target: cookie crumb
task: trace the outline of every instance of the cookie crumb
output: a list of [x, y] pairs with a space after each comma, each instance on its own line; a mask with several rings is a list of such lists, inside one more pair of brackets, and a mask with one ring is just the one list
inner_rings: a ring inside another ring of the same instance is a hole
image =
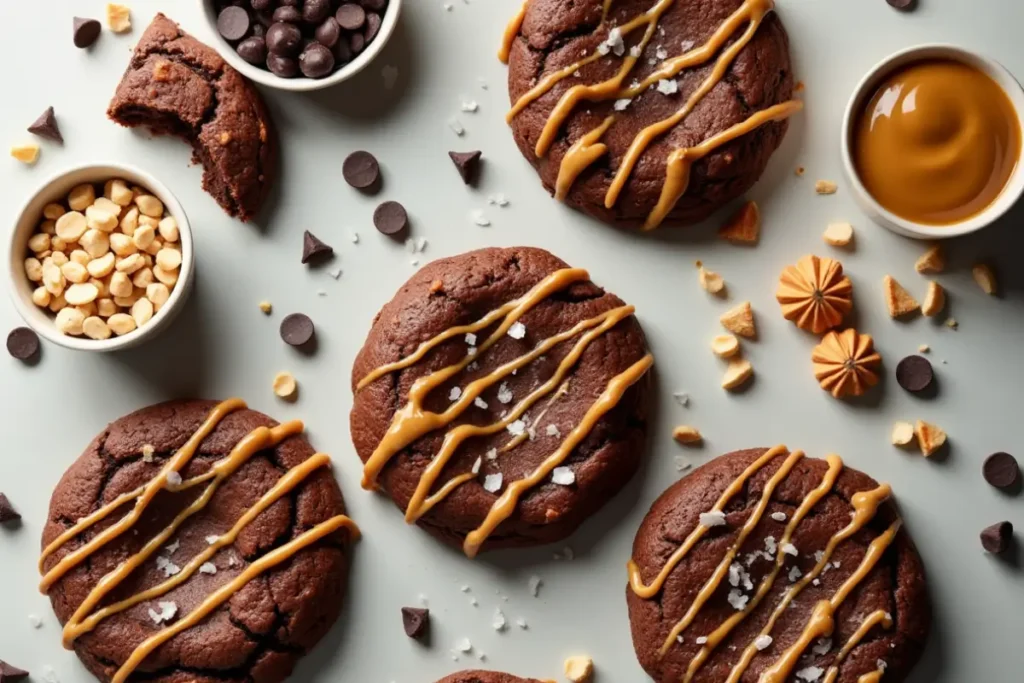
[[920, 305], [898, 281], [890, 275], [886, 275], [883, 279], [883, 286], [886, 304], [890, 317], [895, 318], [901, 317], [920, 310]]
[[972, 275], [975, 281], [982, 290], [988, 295], [993, 296], [998, 295], [998, 286], [995, 274], [992, 268], [988, 264], [982, 263], [976, 263], [972, 268]]
[[837, 193], [838, 187], [835, 182], [828, 180], [817, 180], [815, 184], [815, 192], [819, 195], [831, 195]]
[[730, 362], [728, 366], [722, 382], [722, 388], [729, 390], [737, 389], [747, 382], [753, 374], [753, 368], [750, 362], [744, 359], [735, 359]]
[[949, 328], [953, 330], [958, 329], [959, 325], [955, 318], [951, 317], [945, 321], [945, 325]]
[[745, 301], [727, 312], [720, 317], [721, 324], [729, 331], [740, 336], [748, 338], [752, 338], [756, 337], [756, 328], [751, 305], [749, 301]]
[[927, 353], [931, 350], [929, 345], [925, 344], [921, 344], [918, 348], [919, 353]]
[[898, 421], [893, 424], [891, 432], [891, 441], [893, 445], [900, 446], [904, 446], [908, 445], [914, 440], [915, 434], [914, 425], [908, 422], [902, 421]]
[[918, 273], [925, 274], [937, 274], [944, 271], [946, 263], [944, 250], [941, 244], [934, 244], [923, 254], [919, 257], [915, 263], [915, 269]]
[[672, 435], [676, 442], [686, 445], [695, 445], [701, 443], [703, 438], [700, 432], [695, 427], [688, 425], [680, 425], [674, 428]]
[[724, 296], [725, 292], [725, 283], [721, 275], [716, 272], [705, 269], [703, 265], [700, 265], [698, 272], [699, 283], [702, 288], [709, 293], [715, 295], [720, 295]]
[[941, 428], [934, 424], [918, 420], [915, 426], [915, 432], [921, 452], [925, 457], [929, 457], [939, 450], [947, 442], [947, 435]]
[[942, 286], [938, 283], [934, 281], [929, 281], [927, 290], [924, 301], [921, 307], [922, 313], [927, 317], [933, 317], [940, 313], [945, 306], [945, 292]]
[[263, 313], [268, 315], [272, 313], [272, 305], [270, 301], [264, 300], [259, 303], [258, 306]]
[[829, 224], [823, 234], [823, 239], [827, 244], [837, 247], [847, 247], [852, 243], [854, 236], [853, 226], [847, 222], [838, 222]]
[[806, 170], [803, 166], [798, 166], [794, 171], [794, 172], [797, 177], [801, 177], [805, 174]]
[[108, 26], [113, 33], [125, 33], [130, 31], [132, 27], [130, 9], [126, 6], [112, 3], [108, 3], [106, 7], [106, 17]]
[[275, 375], [272, 386], [274, 394], [280, 398], [287, 400], [294, 400], [297, 392], [297, 383], [293, 375], [289, 372], [283, 371]]
[[718, 237], [737, 244], [753, 245], [758, 243], [761, 224], [760, 210], [756, 202], [751, 200], [746, 202], [718, 230]]
[[721, 358], [730, 358], [736, 355], [740, 350], [740, 344], [738, 339], [732, 334], [720, 335], [713, 338], [711, 344], [711, 348], [714, 354]]
[[565, 677], [573, 683], [588, 683], [591, 679], [593, 675], [593, 662], [591, 658], [586, 656], [581, 655], [567, 658], [564, 663], [564, 669]]

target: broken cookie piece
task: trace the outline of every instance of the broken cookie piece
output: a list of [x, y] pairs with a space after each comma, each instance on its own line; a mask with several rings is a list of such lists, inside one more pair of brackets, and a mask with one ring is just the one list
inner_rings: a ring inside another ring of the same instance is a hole
[[941, 244], [935, 244], [928, 249], [915, 263], [915, 268], [918, 273], [927, 274], [935, 274], [943, 272], [946, 263], [944, 250]]
[[751, 338], [756, 338], [756, 329], [751, 305], [749, 301], [745, 301], [727, 312], [720, 317], [721, 324], [729, 331], [742, 337]]
[[946, 298], [944, 289], [940, 284], [934, 281], [929, 281], [928, 288], [924, 301], [921, 307], [923, 315], [929, 317], [933, 317], [943, 310]]
[[909, 293], [903, 286], [890, 275], [886, 275], [883, 280], [883, 286], [886, 303], [890, 317], [895, 318], [901, 317], [920, 310], [920, 304]]
[[929, 457], [938, 451], [947, 442], [947, 434], [939, 426], [924, 421], [918, 420], [915, 425], [915, 432], [921, 452], [924, 456]]
[[847, 222], [839, 222], [829, 224], [823, 234], [823, 239], [827, 244], [837, 247], [847, 247], [852, 243], [854, 234], [852, 225]]
[[718, 233], [719, 237], [728, 241], [738, 244], [754, 245], [758, 242], [761, 222], [759, 207], [754, 201], [748, 201], [719, 228]]

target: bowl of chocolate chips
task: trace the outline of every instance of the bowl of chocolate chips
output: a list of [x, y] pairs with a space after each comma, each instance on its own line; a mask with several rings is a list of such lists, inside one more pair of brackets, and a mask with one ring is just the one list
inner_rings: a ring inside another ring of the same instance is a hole
[[368, 65], [382, 49], [393, 32], [400, 12], [401, 0], [200, 0], [217, 39], [216, 46], [226, 61], [251, 80], [270, 87], [294, 91], [307, 91], [325, 88], [350, 78]]

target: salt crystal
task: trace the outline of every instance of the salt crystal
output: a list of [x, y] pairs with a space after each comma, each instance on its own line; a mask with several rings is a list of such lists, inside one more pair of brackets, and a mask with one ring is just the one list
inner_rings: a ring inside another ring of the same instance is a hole
[[553, 436], [558, 437], [562, 436], [560, 430], [557, 425], [552, 423], [553, 424], [548, 424], [545, 431], [548, 436]]
[[502, 475], [500, 472], [495, 474], [490, 474], [485, 476], [483, 484], [483, 488], [488, 492], [495, 493], [502, 487]]
[[494, 616], [492, 620], [492, 627], [497, 631], [501, 631], [505, 630], [507, 623], [505, 616], [499, 607], [495, 611]]
[[774, 556], [778, 548], [776, 540], [773, 536], [767, 536], [764, 540], [766, 550], [770, 555]]
[[788, 576], [790, 582], [793, 583], [797, 581], [802, 575], [801, 570], [797, 566], [793, 566], [790, 570]]
[[663, 47], [659, 45], [656, 49], [655, 56], [660, 60], [664, 60], [668, 58], [668, 54], [667, 50]]
[[458, 651], [465, 653], [472, 651], [472, 644], [468, 638], [463, 638], [456, 642], [455, 646]]
[[575, 481], [575, 475], [573, 470], [569, 467], [557, 467], [553, 470], [551, 479], [553, 483], [561, 485], [572, 485]]
[[181, 474], [173, 470], [169, 470], [166, 475], [166, 482], [172, 486], [178, 486], [182, 484], [182, 479]]
[[773, 512], [770, 516], [774, 521], [781, 522], [785, 522], [787, 518], [786, 514], [782, 512]]
[[713, 510], [705, 513], [700, 513], [699, 517], [699, 521], [702, 526], [709, 527], [722, 526], [726, 525], [726, 521], [725, 514], [719, 510]]
[[472, 333], [467, 333], [465, 336], [465, 341], [467, 345], [471, 346], [475, 346], [477, 342], [477, 338], [476, 334]]
[[497, 459], [498, 453], [496, 448], [491, 448], [486, 452], [484, 456], [486, 460], [492, 461]]
[[459, 399], [462, 395], [462, 391], [460, 387], [456, 386], [451, 388], [450, 392], [448, 397], [450, 401], [455, 401]]
[[677, 471], [682, 472], [692, 468], [692, 463], [690, 463], [686, 457], [682, 455], [674, 455], [674, 461]]
[[465, 129], [458, 120], [454, 119], [450, 119], [448, 123], [450, 128], [456, 135], [461, 137], [465, 133]]
[[683, 407], [687, 407], [689, 404], [690, 398], [688, 394], [681, 392], [677, 392], [672, 395], [678, 403]]
[[473, 402], [476, 407], [483, 409], [487, 409], [488, 405], [480, 396], [475, 397]]
[[479, 473], [482, 463], [482, 458], [478, 457], [474, 463], [472, 467], [471, 471], [474, 475]]
[[754, 641], [754, 646], [758, 651], [762, 651], [766, 649], [770, 646], [773, 641], [772, 637], [768, 635], [759, 635]]
[[480, 210], [476, 210], [472, 212], [472, 218], [474, 223], [478, 226], [483, 227], [487, 227], [491, 225], [491, 223]]
[[524, 324], [518, 321], [514, 322], [508, 330], [507, 334], [514, 339], [524, 339], [526, 332], [526, 328]]
[[619, 99], [614, 102], [613, 107], [614, 111], [624, 111], [628, 107], [632, 100], [628, 98]]
[[216, 574], [217, 570], [216, 565], [211, 562], [204, 562], [199, 568], [199, 572], [207, 574]]
[[539, 590], [542, 583], [542, 579], [536, 575], [529, 576], [528, 585], [530, 592], [533, 597], [537, 597], [539, 594]]
[[630, 53], [631, 57], [635, 58], [639, 58], [642, 54], [641, 45], [635, 45], [630, 48]]
[[784, 543], [781, 548], [783, 553], [790, 555], [795, 557], [799, 555], [797, 548], [791, 543]]
[[685, 52], [691, 50], [695, 46], [695, 42], [691, 40], [686, 40], [681, 43], [681, 49]]
[[215, 535], [209, 535], [205, 537], [205, 541], [206, 541], [208, 545], [212, 545], [217, 542], [220, 538], [219, 536]]
[[499, 386], [497, 397], [498, 401], [504, 404], [507, 404], [511, 402], [513, 398], [513, 393], [505, 382], [502, 382]]
[[32, 614], [28, 614], [28, 620], [31, 626], [38, 629], [42, 626], [42, 619], [38, 615]]
[[663, 79], [658, 81], [656, 88], [660, 93], [667, 95], [673, 94], [678, 92], [678, 84], [676, 80], [672, 79]]
[[507, 430], [514, 436], [518, 436], [524, 433], [526, 428], [526, 424], [523, 420], [519, 419], [511, 423], [507, 426]]
[[461, 110], [464, 112], [474, 113], [478, 111], [479, 107], [478, 103], [474, 100], [462, 101]]
[[528, 628], [528, 624], [526, 619], [522, 617], [518, 617], [520, 618], [517, 618], [516, 622], [519, 627], [524, 630]]
[[180, 540], [176, 540], [169, 544], [164, 548], [163, 552], [168, 555], [172, 555], [178, 550], [180, 546]]
[[705, 636], [700, 636], [695, 639], [695, 643], [699, 645], [703, 645], [703, 644], [707, 643], [707, 637]]
[[812, 652], [815, 654], [822, 655], [827, 654], [832, 648], [833, 643], [831, 639], [826, 638], [818, 641], [815, 644], [812, 648]]
[[727, 600], [732, 607], [738, 611], [743, 610], [750, 598], [737, 589], [732, 589], [727, 596]]
[[821, 667], [811, 666], [800, 670], [795, 673], [797, 678], [811, 683], [819, 680], [824, 671]]

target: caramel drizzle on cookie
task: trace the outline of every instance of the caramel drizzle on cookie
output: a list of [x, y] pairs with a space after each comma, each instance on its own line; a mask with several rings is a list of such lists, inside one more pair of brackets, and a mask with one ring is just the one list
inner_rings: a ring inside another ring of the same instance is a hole
[[[234, 543], [239, 533], [269, 507], [289, 493], [315, 471], [330, 464], [330, 457], [319, 452], [287, 471], [253, 506], [246, 510], [229, 531], [219, 536], [175, 574], [164, 582], [112, 604], [96, 609], [102, 600], [159, 550], [189, 518], [205, 508], [223, 482], [260, 451], [275, 447], [286, 439], [303, 431], [302, 421], [292, 421], [272, 427], [258, 427], [241, 439], [228, 455], [215, 463], [208, 472], [176, 484], [169, 483], [193, 458], [201, 444], [227, 415], [246, 406], [240, 399], [230, 399], [216, 405], [201, 425], [148, 483], [117, 498], [78, 522], [59, 536], [43, 550], [39, 566], [42, 573], [46, 560], [68, 542], [109, 516], [132, 499], [135, 503], [131, 512], [75, 550], [68, 553], [42, 576], [40, 588], [44, 593], [71, 570], [86, 561], [97, 551], [133, 527], [160, 491], [180, 492], [210, 481], [199, 497], [138, 551], [100, 579], [63, 628], [63, 644], [69, 649], [77, 638], [91, 631], [103, 620], [141, 603], [166, 594], [189, 579], [220, 550]], [[249, 564], [241, 573], [209, 595], [193, 610], [172, 624], [158, 631], [137, 646], [111, 679], [113, 683], [123, 683], [153, 651], [179, 633], [195, 626], [257, 576], [290, 559], [303, 549], [342, 528], [346, 529], [353, 540], [359, 537], [359, 529], [346, 515], [337, 515], [315, 526]]]
[[[664, 13], [674, 4], [675, 0], [660, 0], [646, 12], [613, 29], [624, 37], [644, 26], [644, 34], [637, 45], [622, 56], [622, 64], [615, 76], [596, 84], [577, 84], [568, 89], [553, 108], [539, 136], [534, 150], [537, 157], [545, 156], [568, 118], [579, 102], [633, 99], [663, 79], [672, 79], [684, 70], [705, 65], [721, 50], [710, 75], [703, 81], [676, 113], [644, 128], [633, 139], [617, 170], [605, 197], [605, 208], [613, 209], [640, 158], [650, 145], [685, 120], [702, 100], [724, 77], [735, 58], [753, 38], [766, 16], [774, 7], [774, 0], [746, 0], [715, 32], [705, 44], [663, 61], [648, 77], [627, 87], [623, 85], [653, 36]], [[803, 108], [802, 101], [790, 100], [755, 113], [743, 121], [712, 136], [694, 147], [674, 149], [666, 159], [666, 177], [658, 202], [645, 221], [644, 230], [654, 229], [664, 221], [688, 188], [692, 165], [726, 144], [770, 122], [784, 120]], [[615, 121], [612, 115], [572, 145], [560, 163], [555, 196], [562, 201], [580, 174], [604, 155], [608, 148], [599, 141]], [[597, 51], [543, 78], [515, 102], [505, 118], [510, 121], [563, 80], [576, 74], [583, 67], [606, 56]], [[522, 26], [528, 2], [524, 4], [505, 30], [499, 58], [507, 62], [511, 47]], [[727, 42], [745, 23], [747, 27], [738, 40], [724, 49]], [[606, 0], [601, 25], [606, 23], [611, 3]]]
[[[362, 484], [365, 489], [374, 488], [383, 469], [397, 454], [428, 433], [446, 428], [469, 408], [487, 389], [531, 363], [558, 345], [579, 337], [551, 377], [518, 402], [499, 420], [484, 426], [462, 424], [446, 432], [441, 446], [421, 475], [405, 514], [407, 523], [415, 522], [462, 484], [478, 478], [475, 472], [460, 473], [445, 482], [432, 493], [443, 471], [457, 450], [468, 438], [499, 433], [524, 416], [531, 407], [554, 392], [545, 410], [567, 390], [567, 376], [591, 342], [632, 315], [635, 310], [632, 306], [620, 306], [579, 322], [571, 328], [543, 340], [530, 351], [500, 366], [488, 374], [469, 383], [442, 414], [425, 410], [424, 403], [431, 392], [462, 371], [502, 339], [520, 317], [553, 294], [575, 283], [589, 280], [586, 270], [565, 268], [546, 276], [524, 295], [497, 308], [471, 324], [452, 327], [424, 342], [409, 357], [377, 367], [357, 383], [357, 392], [382, 376], [413, 366], [444, 341], [498, 325], [474, 353], [466, 355], [462, 360], [416, 380], [410, 389], [407, 401], [395, 414], [387, 432], [365, 464]], [[647, 354], [626, 370], [612, 378], [578, 424], [551, 454], [526, 477], [510, 483], [496, 500], [479, 526], [468, 534], [463, 544], [464, 554], [473, 558], [491, 533], [513, 513], [522, 495], [545, 480], [571, 453], [595, 426], [602, 416], [618, 404], [626, 390], [643, 376], [653, 363], [653, 356]], [[505, 453], [524, 441], [518, 435], [501, 449]]]
[[[689, 683], [714, 651], [728, 636], [734, 628], [758, 607], [771, 590], [785, 563], [784, 547], [789, 543], [802, 520], [832, 489], [843, 468], [842, 460], [835, 454], [826, 456], [828, 468], [819, 485], [805, 496], [787, 524], [777, 550], [773, 568], [763, 579], [746, 605], [705, 636], [706, 640], [688, 666], [682, 683]], [[811, 618], [796, 642], [762, 674], [758, 683], [784, 683], [804, 652], [817, 637], [830, 635], [834, 627], [834, 614], [846, 598], [872, 570], [894, 539], [901, 522], [897, 519], [885, 532], [873, 540], [859, 566], [829, 600], [823, 600], [815, 605]], [[760, 522], [776, 488], [805, 454], [795, 450], [765, 484], [761, 497], [722, 560], [698, 592], [689, 609], [670, 631], [659, 650], [660, 656], [664, 656], [693, 622], [702, 607], [718, 589], [744, 542]], [[812, 570], [800, 578], [783, 596], [758, 636], [769, 636], [779, 619], [799, 593], [822, 573], [838, 546], [862, 529], [875, 517], [879, 508], [891, 495], [890, 486], [883, 484], [874, 489], [855, 493], [851, 498], [852, 520], [830, 538]], [[650, 584], [644, 584], [638, 564], [632, 559], [627, 564], [631, 589], [642, 599], [651, 599], [661, 591], [669, 575], [711, 528], [699, 523], [671, 556]], [[713, 506], [711, 512], [721, 512], [755, 474], [777, 457], [787, 452], [786, 446], [776, 446], [759, 457], [732, 481]], [[729, 673], [726, 683], [737, 683], [759, 650], [752, 641], [743, 651], [739, 660]], [[834, 663], [835, 667], [878, 621], [872, 614]]]

